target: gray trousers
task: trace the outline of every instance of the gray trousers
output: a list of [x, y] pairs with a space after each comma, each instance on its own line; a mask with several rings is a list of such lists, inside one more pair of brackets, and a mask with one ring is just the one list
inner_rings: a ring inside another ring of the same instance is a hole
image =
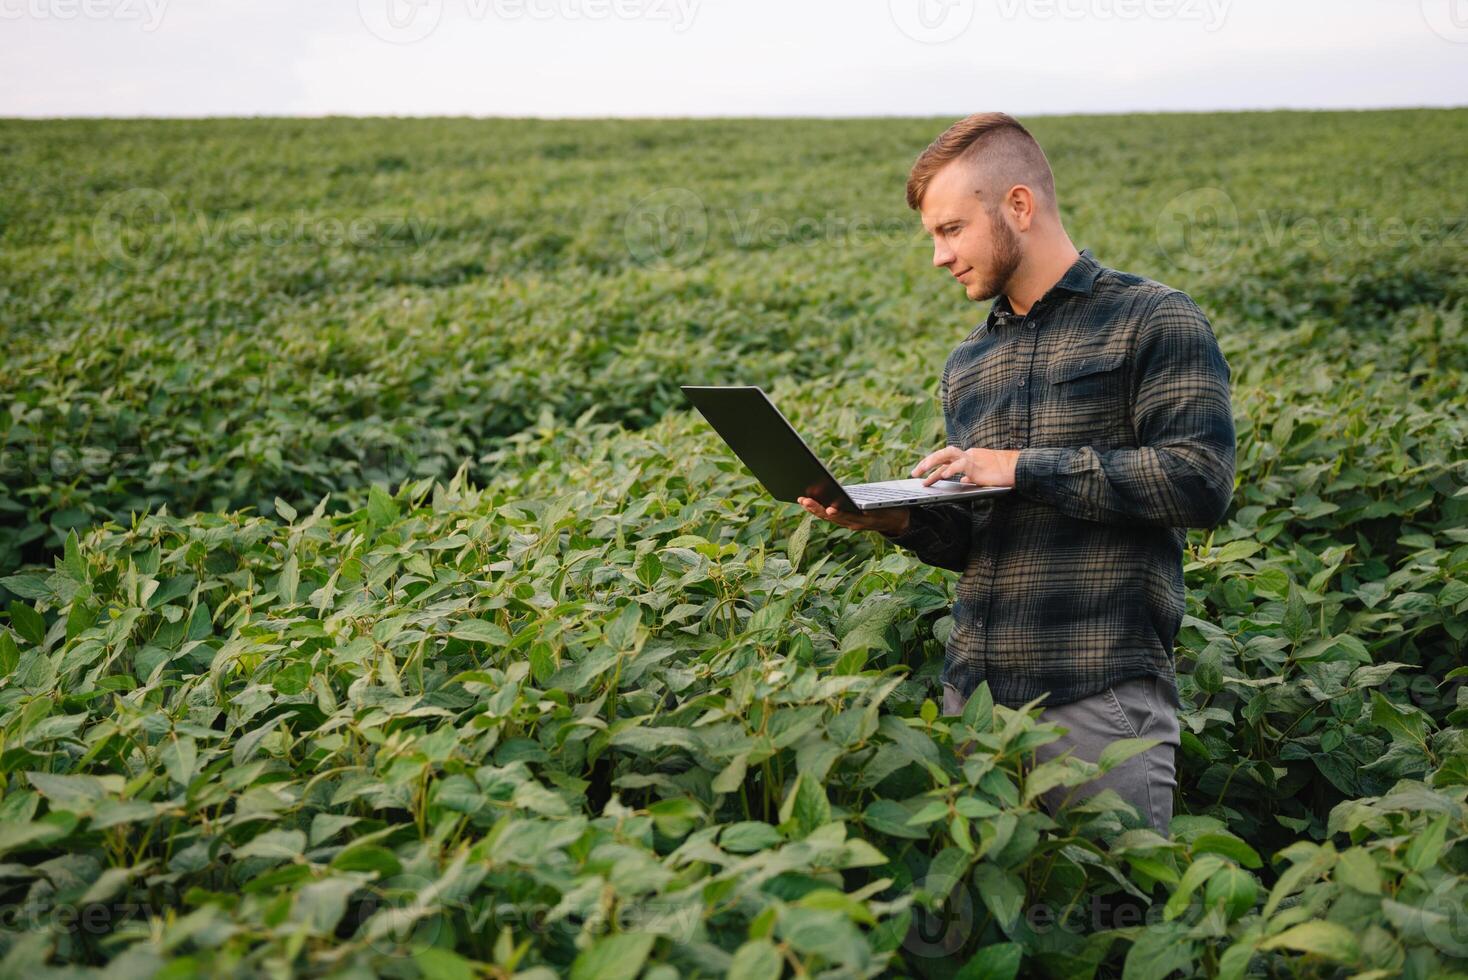
[[[1066, 802], [1074, 803], [1110, 787], [1160, 833], [1166, 835], [1171, 821], [1176, 787], [1175, 752], [1180, 744], [1179, 699], [1173, 682], [1151, 675], [1125, 680], [1098, 693], [1067, 704], [1046, 707], [1042, 701], [1039, 719], [1069, 729], [1060, 739], [1033, 749], [1036, 765], [1067, 752], [1094, 764], [1107, 744], [1122, 738], [1161, 739], [1159, 744], [1090, 781], [1073, 787], [1058, 787], [1040, 795], [1041, 802], [1053, 817]], [[957, 689], [945, 683], [943, 711], [950, 716], [963, 713], [964, 701]]]

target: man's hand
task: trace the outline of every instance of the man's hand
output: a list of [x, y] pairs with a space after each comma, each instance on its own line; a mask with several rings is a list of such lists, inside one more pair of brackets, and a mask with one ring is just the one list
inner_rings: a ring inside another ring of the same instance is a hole
[[928, 473], [923, 483], [928, 487], [938, 480], [958, 478], [960, 482], [977, 485], [1014, 487], [1015, 473], [1020, 450], [994, 450], [975, 448], [964, 450], [954, 446], [948, 446], [925, 457], [913, 470], [911, 475], [916, 478]]
[[878, 531], [895, 535], [905, 532], [910, 525], [910, 508], [904, 507], [885, 508], [877, 511], [853, 513], [840, 510], [833, 506], [829, 507], [812, 498], [802, 496], [797, 499], [803, 508], [820, 518], [850, 530], [861, 530]]

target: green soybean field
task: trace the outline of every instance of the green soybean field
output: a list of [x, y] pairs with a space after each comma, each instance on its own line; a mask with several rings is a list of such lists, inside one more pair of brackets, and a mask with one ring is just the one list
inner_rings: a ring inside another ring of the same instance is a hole
[[1468, 109], [1041, 117], [1025, 120], [1050, 157], [1070, 237], [1103, 264], [1187, 290], [1207, 313], [1232, 371], [1238, 485], [1223, 524], [1187, 532], [1186, 614], [1175, 652], [1182, 706], [1176, 813], [1168, 835], [1152, 832], [1113, 793], [1049, 815], [1039, 794], [1095, 775], [1078, 759], [1034, 765], [1033, 748], [1059, 736], [1042, 707], [997, 705], [984, 685], [959, 717], [942, 715], [939, 676], [956, 578], [871, 534], [850, 534], [770, 498], [678, 391], [679, 384], [760, 384], [844, 479], [892, 479], [945, 442], [937, 385], [946, 355], [986, 314], [932, 262], [932, 245], [902, 197], [908, 166], [950, 119], [281, 119], [0, 121], [0, 976], [12, 977], [837, 978], [1468, 977], [1468, 218], [1462, 193]]

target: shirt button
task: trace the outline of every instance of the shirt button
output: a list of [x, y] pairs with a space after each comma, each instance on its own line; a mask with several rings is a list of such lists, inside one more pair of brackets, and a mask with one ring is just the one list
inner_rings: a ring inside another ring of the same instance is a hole
[[982, 628], [984, 624], [983, 618], [978, 618], [975, 622], [976, 628]]
[[1025, 387], [1026, 383], [1025, 379], [1021, 379], [1017, 385], [1021, 388]]

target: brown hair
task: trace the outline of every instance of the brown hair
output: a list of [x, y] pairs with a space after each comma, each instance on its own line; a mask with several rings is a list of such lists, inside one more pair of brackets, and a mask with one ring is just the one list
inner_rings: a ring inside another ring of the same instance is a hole
[[1008, 114], [996, 112], [971, 114], [951, 125], [919, 154], [910, 171], [906, 189], [907, 204], [913, 210], [918, 210], [931, 180], [938, 171], [953, 160], [962, 158], [984, 170], [984, 182], [994, 198], [988, 202], [991, 207], [997, 206], [997, 198], [1016, 184], [1022, 183], [1044, 196], [1052, 207], [1055, 202], [1055, 189], [1051, 169], [1039, 144], [1024, 126]]

